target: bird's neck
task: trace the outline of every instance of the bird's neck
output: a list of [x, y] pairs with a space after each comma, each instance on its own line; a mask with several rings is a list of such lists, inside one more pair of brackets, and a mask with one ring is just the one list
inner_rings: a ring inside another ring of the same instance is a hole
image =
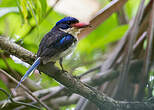
[[62, 31], [66, 33], [70, 34], [76, 38], [77, 39], [78, 39], [77, 36], [80, 32], [80, 29], [74, 28], [75, 27], [71, 28], [70, 28], [66, 30], [60, 29]]

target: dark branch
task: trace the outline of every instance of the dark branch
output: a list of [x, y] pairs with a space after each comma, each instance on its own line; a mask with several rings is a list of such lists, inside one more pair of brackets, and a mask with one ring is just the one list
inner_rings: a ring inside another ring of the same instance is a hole
[[25, 62], [30, 63], [28, 64], [32, 64], [35, 59], [35, 55], [31, 52], [14, 43], [10, 41], [8, 41], [10, 40], [4, 37], [0, 36], [0, 48], [5, 51], [8, 52], [13, 55], [19, 58]]

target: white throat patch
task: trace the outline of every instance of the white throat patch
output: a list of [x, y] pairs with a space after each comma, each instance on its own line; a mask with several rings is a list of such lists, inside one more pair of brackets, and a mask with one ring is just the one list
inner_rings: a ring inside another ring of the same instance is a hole
[[73, 27], [65, 30], [63, 29], [59, 29], [62, 31], [66, 33], [70, 34], [76, 38], [77, 40], [77, 35], [79, 34], [81, 29], [78, 29]]

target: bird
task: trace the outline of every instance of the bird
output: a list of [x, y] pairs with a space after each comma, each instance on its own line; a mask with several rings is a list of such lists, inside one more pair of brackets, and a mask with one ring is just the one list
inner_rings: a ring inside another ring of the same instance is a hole
[[33, 64], [32, 65], [26, 72], [25, 74], [21, 79], [17, 85], [15, 89], [16, 89], [20, 86], [21, 82], [22, 82], [28, 77], [31, 72], [32, 74], [34, 70], [41, 64], [46, 64], [50, 62], [55, 62], [58, 60], [61, 67], [62, 71], [66, 72], [63, 67], [62, 62], [64, 57], [72, 52], [76, 46], [78, 41], [77, 35], [79, 34], [82, 29], [91, 26], [87, 23], [85, 23], [81, 22], [77, 19], [73, 17], [64, 17], [63, 19], [59, 20], [51, 30], [46, 34], [45, 35], [42, 39], [39, 45], [39, 48], [37, 53], [37, 57]]

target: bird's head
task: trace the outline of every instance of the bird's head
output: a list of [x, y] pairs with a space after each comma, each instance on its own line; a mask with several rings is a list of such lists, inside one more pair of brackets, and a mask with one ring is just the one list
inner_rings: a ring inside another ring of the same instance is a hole
[[56, 23], [56, 27], [60, 29], [59, 30], [63, 31], [72, 35], [76, 37], [79, 32], [80, 34], [80, 30], [89, 26], [90, 25], [86, 23], [78, 22], [80, 21], [73, 17], [65, 17]]

